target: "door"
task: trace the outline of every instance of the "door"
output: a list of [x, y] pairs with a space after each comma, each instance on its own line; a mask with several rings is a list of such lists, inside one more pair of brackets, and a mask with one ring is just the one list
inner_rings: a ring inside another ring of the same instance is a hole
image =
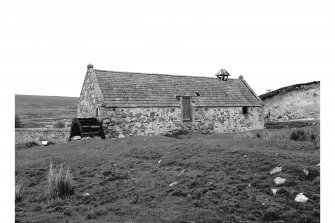
[[182, 98], [183, 114], [183, 121], [191, 121], [191, 110], [190, 97], [184, 97]]

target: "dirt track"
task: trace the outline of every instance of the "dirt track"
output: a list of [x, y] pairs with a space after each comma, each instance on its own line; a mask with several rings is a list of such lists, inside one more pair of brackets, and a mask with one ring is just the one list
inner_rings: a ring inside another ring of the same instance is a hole
[[[238, 141], [223, 135], [212, 135], [210, 136], [195, 136], [191, 138], [179, 139], [164, 137], [140, 137], [106, 140], [88, 140], [44, 147], [35, 147], [16, 150], [16, 180], [22, 180], [24, 184], [22, 201], [16, 203], [16, 222], [23, 222], [135, 222], [320, 222], [320, 192], [319, 161], [319, 148], [312, 143], [287, 141], [242, 140]], [[69, 198], [50, 202], [45, 198], [46, 176], [50, 162], [54, 164], [63, 163], [70, 166], [75, 186], [75, 194]], [[308, 203], [298, 203], [294, 201], [295, 195], [302, 192], [309, 198]], [[278, 176], [286, 178], [287, 182], [282, 186], [276, 186], [273, 180]], [[282, 166], [282, 172], [270, 176], [270, 171], [277, 166]], [[271, 193], [272, 188], [280, 188], [276, 196]], [[305, 167], [309, 172], [308, 177], [302, 172]], [[85, 191], [91, 195], [84, 197]], [[169, 186], [173, 181], [178, 184]]]

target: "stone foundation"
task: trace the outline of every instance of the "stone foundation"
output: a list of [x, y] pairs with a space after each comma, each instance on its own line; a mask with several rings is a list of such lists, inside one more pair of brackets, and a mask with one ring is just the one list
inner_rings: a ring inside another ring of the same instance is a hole
[[192, 115], [193, 119], [192, 122], [183, 122], [181, 117], [182, 109], [173, 107], [175, 108], [114, 108], [115, 111], [104, 108], [102, 116], [99, 118], [102, 122], [106, 138], [111, 138], [138, 135], [166, 135], [178, 133], [180, 131], [188, 131], [201, 133], [205, 134], [214, 133], [237, 132], [255, 129], [262, 129], [264, 126], [263, 111], [263, 107], [248, 107], [248, 114], [242, 114], [242, 107], [212, 108], [192, 108]]

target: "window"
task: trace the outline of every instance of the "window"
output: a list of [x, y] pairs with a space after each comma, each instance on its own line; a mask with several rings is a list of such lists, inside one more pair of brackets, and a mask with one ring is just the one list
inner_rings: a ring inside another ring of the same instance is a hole
[[96, 108], [96, 117], [100, 116], [99, 115], [99, 108]]
[[183, 121], [191, 121], [191, 106], [190, 97], [185, 96], [183, 97], [182, 98], [182, 115]]
[[242, 112], [244, 115], [248, 114], [248, 107], [242, 107]]

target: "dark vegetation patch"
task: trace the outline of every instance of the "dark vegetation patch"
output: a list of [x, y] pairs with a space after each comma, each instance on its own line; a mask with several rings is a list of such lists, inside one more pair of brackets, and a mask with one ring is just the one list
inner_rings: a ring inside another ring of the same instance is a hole
[[320, 121], [318, 120], [311, 120], [307, 121], [308, 120], [304, 121], [298, 121], [280, 122], [268, 122], [264, 123], [264, 128], [267, 129], [275, 129], [292, 128], [300, 128], [308, 126], [319, 125]]
[[[16, 182], [22, 182], [22, 197], [15, 205], [15, 217], [17, 222], [81, 222], [85, 221], [90, 222], [320, 222], [320, 167], [315, 165], [319, 163], [319, 148], [312, 142], [253, 139], [236, 140], [232, 137], [223, 134], [192, 137], [188, 139], [177, 139], [166, 137], [136, 137], [120, 139], [102, 140], [95, 139], [41, 147], [34, 147], [16, 151], [16, 165], [15, 172]], [[73, 195], [47, 200], [45, 192], [48, 185], [47, 178], [50, 163], [61, 164], [70, 168], [74, 188]], [[298, 193], [302, 193], [310, 199], [305, 203], [298, 203], [293, 200]], [[279, 176], [288, 180], [284, 185], [276, 186], [273, 180]], [[270, 175], [270, 171], [277, 166], [283, 167], [281, 172]], [[274, 187], [279, 189], [275, 195], [271, 192]]]
[[65, 128], [66, 124], [63, 122], [57, 121], [59, 122], [57, 122], [52, 126], [55, 128]]

